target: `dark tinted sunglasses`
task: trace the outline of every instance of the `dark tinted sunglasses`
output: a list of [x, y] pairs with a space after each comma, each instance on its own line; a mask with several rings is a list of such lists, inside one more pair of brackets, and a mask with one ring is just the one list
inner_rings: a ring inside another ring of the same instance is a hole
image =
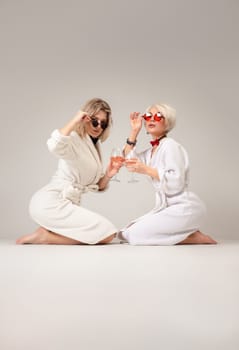
[[104, 131], [107, 127], [108, 125], [108, 122], [103, 120], [104, 121], [101, 121], [98, 119], [94, 117], [91, 117], [91, 123], [93, 127], [98, 127], [99, 124], [100, 126]]
[[157, 114], [152, 115], [152, 113], [145, 113], [142, 117], [145, 119], [143, 120], [150, 121], [153, 116], [154, 121], [162, 121], [160, 120], [164, 118], [164, 116], [159, 112], [155, 113]]

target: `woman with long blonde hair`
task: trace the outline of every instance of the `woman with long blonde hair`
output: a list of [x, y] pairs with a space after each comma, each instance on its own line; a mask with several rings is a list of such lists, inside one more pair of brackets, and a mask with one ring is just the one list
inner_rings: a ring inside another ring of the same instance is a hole
[[54, 130], [47, 142], [49, 151], [59, 158], [58, 168], [55, 174], [47, 185], [34, 194], [30, 203], [30, 212], [32, 219], [40, 226], [31, 234], [25, 235], [17, 240], [16, 244], [88, 244], [109, 243], [113, 239], [116, 229], [112, 223], [104, 217], [81, 206], [81, 198], [83, 194], [89, 191], [103, 191], [107, 186], [111, 177], [115, 175], [122, 164], [110, 163], [105, 172], [103, 170], [100, 147], [100, 143], [106, 140], [108, 136], [112, 122], [111, 115], [111, 108], [107, 102], [98, 98], [94, 98], [87, 102], [75, 116], [63, 128]]

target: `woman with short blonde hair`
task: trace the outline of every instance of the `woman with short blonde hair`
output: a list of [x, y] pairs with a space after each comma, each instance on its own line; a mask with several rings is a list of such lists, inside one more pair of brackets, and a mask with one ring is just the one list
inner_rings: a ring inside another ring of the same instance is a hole
[[[126, 160], [126, 166], [129, 171], [147, 175], [149, 178], [155, 191], [155, 205], [153, 209], [141, 217], [134, 220], [121, 231], [118, 236], [129, 243], [135, 245], [163, 245], [186, 244], [209, 244], [216, 243], [212, 238], [200, 232], [200, 228], [205, 212], [205, 206], [196, 194], [189, 190], [189, 161], [187, 153], [183, 146], [167, 135], [172, 130], [175, 125], [176, 119], [176, 112], [170, 105], [160, 103], [151, 105], [142, 116], [137, 111], [130, 114], [131, 131], [124, 149], [125, 155], [133, 151], [135, 159]], [[152, 138], [150, 147], [144, 151], [139, 153], [135, 150], [136, 140], [143, 124], [147, 132]]]

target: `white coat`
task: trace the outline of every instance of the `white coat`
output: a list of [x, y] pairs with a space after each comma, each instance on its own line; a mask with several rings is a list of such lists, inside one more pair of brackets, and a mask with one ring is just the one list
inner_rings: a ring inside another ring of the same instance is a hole
[[59, 158], [58, 168], [50, 183], [34, 194], [31, 200], [29, 209], [31, 216], [36, 223], [52, 232], [77, 240], [83, 243], [94, 244], [109, 236], [117, 231], [114, 225], [104, 217], [98, 214], [80, 206], [81, 198], [82, 194], [88, 191], [98, 191], [98, 183], [103, 174], [99, 141], [95, 146], [89, 136], [81, 137], [73, 130], [69, 136], [63, 136], [58, 130], [54, 130], [50, 138], [47, 142], [49, 151]]
[[157, 169], [160, 180], [149, 178], [155, 190], [155, 206], [150, 212], [134, 220], [126, 227], [121, 230], [123, 238], [131, 244], [136, 245], [173, 245], [182, 241], [195, 231], [199, 230], [202, 219], [205, 213], [205, 206], [195, 193], [188, 191], [189, 177], [189, 163], [188, 156], [184, 148], [172, 138], [167, 137], [162, 139], [154, 154], [151, 156], [152, 150], [151, 148], [139, 154], [135, 150], [135, 155], [140, 161], [153, 168]]

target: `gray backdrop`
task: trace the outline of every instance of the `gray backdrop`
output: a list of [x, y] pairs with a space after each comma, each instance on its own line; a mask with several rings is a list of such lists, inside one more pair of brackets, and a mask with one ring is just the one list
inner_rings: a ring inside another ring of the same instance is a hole
[[[202, 230], [216, 238], [233, 239], [238, 238], [238, 135], [238, 101], [239, 73], [238, 69], [239, 55], [238, 41], [239, 23], [239, 2], [235, 0], [181, 0], [114, 1], [32, 0], [0, 0], [0, 38], [1, 46], [0, 65], [1, 99], [0, 109], [1, 117], [1, 236], [11, 238], [30, 232], [36, 227], [29, 217], [28, 206], [31, 195], [48, 181], [56, 169], [57, 161], [46, 149], [46, 140], [53, 129], [64, 125], [87, 99], [98, 96], [105, 99], [112, 105], [114, 125], [111, 137], [103, 145], [105, 166], [113, 146], [123, 146], [129, 130], [128, 117], [131, 111], [142, 111], [152, 102], [167, 102], [176, 108], [178, 120], [176, 128], [171, 135], [185, 146], [189, 154], [191, 163], [191, 187], [207, 204], [208, 214]], [[138, 184], [128, 184], [128, 174], [124, 168], [120, 174], [121, 183], [112, 183], [108, 192], [85, 195], [83, 205], [99, 212], [111, 219], [119, 227], [125, 225], [129, 219], [142, 214], [154, 206], [154, 197], [151, 185], [141, 176]], [[138, 144], [141, 150], [148, 145], [149, 137], [142, 131]]]

